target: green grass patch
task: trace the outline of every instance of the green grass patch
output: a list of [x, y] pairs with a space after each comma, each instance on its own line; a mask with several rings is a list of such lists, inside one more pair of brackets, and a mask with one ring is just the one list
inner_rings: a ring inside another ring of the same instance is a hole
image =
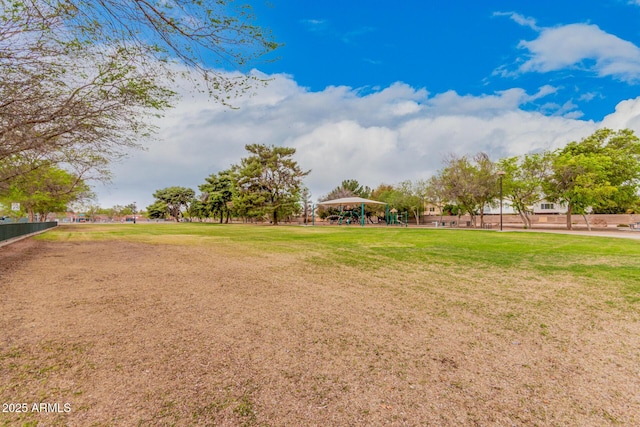
[[630, 302], [640, 302], [640, 245], [636, 240], [591, 236], [541, 233], [498, 233], [494, 231], [464, 230], [448, 230], [364, 227], [325, 227], [226, 225], [203, 223], [182, 223], [178, 224], [112, 224], [97, 225], [89, 224], [61, 226], [35, 238], [52, 241], [97, 241], [114, 240], [154, 244], [195, 245], [213, 245], [244, 253], [297, 254], [311, 263], [340, 265], [369, 270], [389, 266], [405, 269], [426, 266], [495, 271], [526, 273], [531, 277], [569, 274], [588, 284], [599, 286], [613, 283]]

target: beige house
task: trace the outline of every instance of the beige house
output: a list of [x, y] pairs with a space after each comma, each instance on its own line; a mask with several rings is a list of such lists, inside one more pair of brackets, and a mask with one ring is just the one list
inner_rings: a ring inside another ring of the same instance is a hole
[[434, 205], [430, 203], [425, 201], [424, 206], [423, 215], [428, 216], [440, 216], [442, 212], [441, 211], [440, 207]]

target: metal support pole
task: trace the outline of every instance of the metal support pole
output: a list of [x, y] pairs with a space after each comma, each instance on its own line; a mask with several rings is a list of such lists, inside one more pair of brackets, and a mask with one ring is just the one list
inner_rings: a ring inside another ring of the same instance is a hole
[[503, 171], [498, 171], [497, 174], [499, 176], [500, 186], [500, 231], [504, 230], [503, 229], [503, 177], [506, 173]]
[[503, 179], [501, 175], [500, 177], [500, 231], [504, 230], [503, 229], [503, 188], [502, 181]]

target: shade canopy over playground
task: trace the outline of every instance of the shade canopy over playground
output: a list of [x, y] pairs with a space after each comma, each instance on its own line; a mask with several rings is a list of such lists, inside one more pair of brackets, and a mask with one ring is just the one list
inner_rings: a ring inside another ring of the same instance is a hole
[[343, 205], [362, 204], [380, 204], [384, 205], [387, 203], [378, 201], [367, 199], [359, 197], [345, 197], [347, 198], [342, 198], [321, 202], [318, 203], [318, 205], [335, 206]]
[[318, 205], [331, 206], [357, 205], [360, 204], [361, 206], [361, 211], [360, 220], [361, 226], [364, 226], [364, 204], [375, 204], [386, 205], [386, 203], [378, 201], [367, 199], [359, 197], [345, 197], [347, 198], [342, 198], [320, 202]]

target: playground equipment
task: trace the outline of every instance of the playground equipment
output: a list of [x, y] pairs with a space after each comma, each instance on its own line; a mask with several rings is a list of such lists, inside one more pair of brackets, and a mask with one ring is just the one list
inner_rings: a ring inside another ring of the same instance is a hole
[[[340, 206], [340, 211], [338, 215], [332, 215], [328, 218], [330, 223], [347, 224], [354, 224], [359, 222], [361, 226], [364, 226], [366, 219], [364, 204], [371, 204], [386, 205], [385, 212], [385, 217], [383, 219], [387, 225], [395, 225], [408, 227], [408, 212], [398, 212], [396, 208], [389, 210], [387, 203], [356, 197], [347, 197], [318, 203], [318, 205], [331, 206]], [[315, 204], [312, 209], [313, 214], [311, 223], [315, 224]], [[354, 208], [360, 204], [360, 208]], [[344, 210], [343, 207], [351, 207]], [[378, 221], [382, 218], [378, 216]], [[369, 222], [373, 223], [370, 218]]]
[[338, 223], [341, 224], [345, 223], [345, 224], [349, 225], [353, 223], [353, 224], [357, 224], [360, 220], [360, 216], [355, 209], [349, 209], [340, 212]]
[[[342, 210], [337, 219], [339, 224], [345, 223], [350, 224], [360, 222], [360, 226], [364, 226], [365, 220], [365, 213], [364, 204], [382, 204], [386, 205], [386, 203], [357, 197], [349, 197], [347, 198], [342, 198], [318, 203], [318, 205], [331, 206], [360, 206], [359, 213], [357, 208]], [[315, 205], [312, 209], [313, 214], [312, 219], [312, 223], [315, 224]]]
[[388, 225], [396, 225], [408, 227], [408, 212], [399, 212], [394, 208], [389, 211], [387, 206], [386, 221]]
[[357, 224], [360, 220], [360, 216], [356, 210], [350, 209], [345, 210], [341, 210], [337, 215], [331, 215], [326, 219], [332, 224], [336, 224], [336, 223], [340, 225], [344, 224], [348, 225], [353, 224]]

